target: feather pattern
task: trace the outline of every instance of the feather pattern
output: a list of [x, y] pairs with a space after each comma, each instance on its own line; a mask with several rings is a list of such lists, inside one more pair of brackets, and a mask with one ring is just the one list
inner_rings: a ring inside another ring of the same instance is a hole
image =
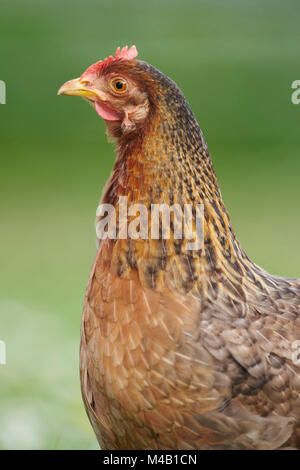
[[300, 394], [299, 361], [295, 361], [293, 345], [300, 339], [300, 281], [271, 275], [253, 263], [241, 248], [224, 205], [203, 134], [185, 98], [174, 82], [146, 63], [131, 60], [118, 63], [108, 59], [107, 72], [119, 72], [141, 85], [149, 98], [150, 108], [148, 119], [135, 135], [121, 134], [117, 147], [117, 158], [112, 175], [103, 193], [101, 202], [113, 204], [119, 212], [118, 196], [127, 196], [129, 203], [144, 203], [148, 209], [152, 202], [174, 204], [197, 203], [204, 204], [204, 244], [199, 250], [186, 252], [185, 247], [186, 240], [175, 240], [173, 232], [170, 240], [133, 239], [101, 240], [86, 292], [81, 329], [81, 374], [82, 394], [88, 415], [103, 449], [261, 449], [300, 448]]

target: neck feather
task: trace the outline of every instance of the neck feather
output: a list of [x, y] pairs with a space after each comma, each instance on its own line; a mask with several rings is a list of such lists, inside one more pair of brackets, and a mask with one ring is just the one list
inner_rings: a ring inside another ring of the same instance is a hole
[[[117, 259], [127, 259], [118, 268], [120, 273], [139, 265], [140, 275], [144, 272], [146, 285], [153, 282], [153, 273], [164, 270], [157, 268], [157, 259], [172, 258], [172, 253], [176, 254], [181, 263], [193, 274], [182, 275], [183, 289], [188, 290], [194, 281], [194, 274], [198, 271], [227, 273], [231, 270], [233, 276], [243, 273], [250, 262], [241, 248], [232, 228], [231, 223], [222, 199], [218, 183], [204, 138], [196, 120], [188, 107], [176, 115], [169, 113], [166, 107], [161, 107], [135, 138], [123, 136], [118, 140], [117, 157], [112, 175], [104, 191], [101, 202], [113, 204], [118, 211], [119, 196], [126, 196], [129, 204], [144, 204], [149, 209], [152, 204], [178, 204], [182, 207], [186, 204], [204, 204], [204, 242], [201, 250], [187, 254], [182, 251], [182, 245], [173, 241], [167, 243], [163, 240], [119, 240], [116, 249], [125, 250], [127, 254]], [[147, 247], [149, 253], [145, 257], [145, 250], [140, 251], [145, 259], [141, 265], [138, 261], [139, 252], [136, 248], [142, 245]], [[157, 252], [151, 260], [150, 253]], [[150, 282], [147, 273], [152, 273]], [[142, 270], [142, 266], [146, 263], [146, 267]], [[187, 277], [189, 282], [184, 281]]]

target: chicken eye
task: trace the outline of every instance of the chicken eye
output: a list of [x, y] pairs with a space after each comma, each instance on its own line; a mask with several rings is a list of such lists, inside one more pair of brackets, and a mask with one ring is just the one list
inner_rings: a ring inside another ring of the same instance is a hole
[[111, 81], [111, 86], [114, 92], [121, 93], [126, 91], [127, 89], [127, 83], [124, 79], [120, 78], [113, 78]]

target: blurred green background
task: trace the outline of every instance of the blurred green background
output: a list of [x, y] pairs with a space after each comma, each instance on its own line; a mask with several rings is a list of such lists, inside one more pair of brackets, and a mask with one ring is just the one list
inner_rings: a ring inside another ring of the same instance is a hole
[[300, 107], [291, 104], [291, 83], [300, 77], [300, 4], [298, 0], [212, 0], [202, 1], [150, 0], [146, 1], [46, 0], [0, 0], [0, 78], [7, 84], [7, 105], [0, 105], [0, 132], [1, 164], [0, 168], [1, 208], [0, 337], [7, 344], [7, 366], [0, 366], [0, 449], [83, 449], [98, 448], [85, 414], [80, 395], [78, 372], [78, 352], [80, 319], [85, 287], [96, 249], [93, 223], [102, 188], [110, 173], [114, 160], [113, 149], [106, 139], [104, 123], [83, 100], [55, 96], [62, 83], [81, 74], [89, 64], [114, 52], [117, 46], [136, 44], [141, 58], [153, 64], [176, 81], [191, 104], [208, 142], [225, 201], [238, 236], [248, 254], [256, 262], [271, 272], [282, 275], [300, 277], [300, 218], [298, 208], [300, 196]]

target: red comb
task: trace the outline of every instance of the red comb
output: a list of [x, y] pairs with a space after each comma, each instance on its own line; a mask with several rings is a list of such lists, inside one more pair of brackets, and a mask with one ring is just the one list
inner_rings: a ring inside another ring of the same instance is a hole
[[115, 57], [111, 56], [110, 56], [102, 61], [101, 60], [91, 65], [82, 75], [83, 76], [87, 74], [91, 75], [95, 74], [99, 74], [102, 70], [110, 64], [115, 61], [126, 60], [131, 60], [137, 57], [138, 53], [136, 48], [133, 44], [133, 46], [129, 48], [126, 46], [121, 49], [118, 47], [115, 53]]

